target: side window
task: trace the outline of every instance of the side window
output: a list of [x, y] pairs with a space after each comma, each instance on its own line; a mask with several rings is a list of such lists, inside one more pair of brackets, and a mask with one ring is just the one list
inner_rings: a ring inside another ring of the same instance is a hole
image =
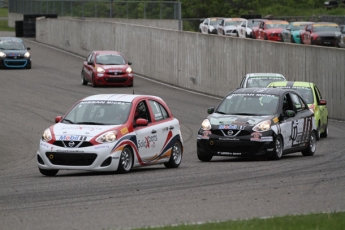
[[94, 53], [91, 53], [87, 56], [86, 61], [89, 62], [90, 61], [93, 54]]
[[150, 105], [152, 110], [154, 114], [154, 117], [156, 121], [162, 120], [168, 118], [169, 118], [168, 112], [166, 110], [161, 104], [155, 101], [151, 100], [149, 100]]
[[317, 88], [315, 85], [314, 90], [316, 94], [316, 98], [318, 104], [321, 98], [322, 100], [322, 96], [318, 88]]
[[291, 97], [291, 99], [295, 108], [297, 112], [299, 112], [306, 109], [307, 107], [307, 106], [299, 96], [293, 93], [290, 93]]
[[135, 112], [135, 114], [134, 119], [137, 120], [135, 119], [142, 118], [148, 120], [148, 122], [151, 122], [151, 116], [150, 116], [148, 108], [145, 101], [140, 101], [137, 106]]

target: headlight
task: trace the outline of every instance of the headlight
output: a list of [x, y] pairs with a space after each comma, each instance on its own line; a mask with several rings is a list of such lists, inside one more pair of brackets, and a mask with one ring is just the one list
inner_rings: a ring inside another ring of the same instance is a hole
[[204, 119], [201, 125], [201, 128], [204, 130], [211, 130], [211, 124], [209, 120], [208, 119]]
[[30, 53], [28, 52], [27, 51], [24, 55], [25, 58], [29, 58], [30, 57]]
[[130, 67], [129, 66], [126, 70], [127, 73], [131, 73], [132, 72], [132, 68]]
[[258, 132], [262, 132], [267, 131], [271, 129], [271, 121], [269, 120], [265, 120], [267, 121], [263, 121], [254, 126], [252, 130]]
[[105, 133], [100, 136], [96, 139], [97, 142], [101, 143], [110, 142], [108, 143], [113, 142], [116, 140], [116, 134], [118, 134], [114, 131], [110, 131], [110, 132]]
[[104, 73], [106, 71], [102, 68], [100, 67], [96, 67], [98, 68], [96, 69], [98, 73]]
[[48, 142], [52, 139], [52, 137], [50, 129], [49, 128], [45, 130], [42, 136], [42, 140]]
[[2, 52], [0, 52], [0, 57], [6, 57], [6, 54]]

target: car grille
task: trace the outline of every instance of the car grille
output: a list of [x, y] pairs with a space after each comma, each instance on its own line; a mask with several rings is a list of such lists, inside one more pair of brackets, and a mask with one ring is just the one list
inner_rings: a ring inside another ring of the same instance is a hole
[[323, 41], [326, 42], [332, 42], [336, 39], [335, 38], [334, 36], [329, 36], [325, 37], [322, 37]]
[[[249, 132], [245, 130], [228, 129], [223, 129], [221, 130], [212, 130], [212, 134], [220, 136], [234, 137], [245, 136], [250, 135], [250, 132]], [[228, 131], [231, 130], [233, 133], [233, 135], [228, 135]]]
[[123, 83], [127, 81], [127, 78], [105, 78], [105, 81], [108, 83]]
[[254, 150], [252, 149], [255, 143], [247, 142], [248, 141], [241, 143], [242, 142], [237, 142], [233, 144], [229, 143], [228, 141], [224, 141], [224, 142], [219, 141], [214, 145], [209, 145], [209, 147], [212, 151], [221, 152], [240, 152], [244, 153], [251, 152]]
[[[73, 148], [80, 148], [93, 146], [94, 145], [90, 142], [84, 141], [56, 141], [52, 144], [60, 147]], [[73, 146], [72, 144], [73, 142]]]
[[97, 154], [93, 153], [72, 153], [52, 152], [46, 152], [46, 155], [50, 162], [55, 165], [75, 166], [87, 166], [92, 165], [92, 164], [95, 160], [97, 156]]
[[110, 75], [114, 75], [116, 76], [119, 75], [123, 75], [127, 73], [124, 72], [109, 72], [106, 74]]
[[4, 60], [4, 63], [6, 67], [25, 67], [27, 63], [27, 60], [23, 60], [13, 59], [9, 60], [8, 59]]

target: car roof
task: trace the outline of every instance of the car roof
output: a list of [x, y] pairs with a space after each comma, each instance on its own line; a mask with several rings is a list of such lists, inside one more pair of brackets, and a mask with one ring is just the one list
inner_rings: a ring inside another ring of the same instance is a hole
[[272, 76], [281, 77], [281, 76], [285, 78], [282, 74], [274, 73], [249, 73], [245, 75], [247, 76], [245, 77], [267, 77]]
[[295, 92], [294, 90], [278, 88], [239, 88], [229, 93], [229, 95], [235, 93], [243, 93], [247, 94], [251, 93], [262, 94], [281, 95], [282, 95], [287, 92]]
[[163, 100], [159, 97], [150, 95], [145, 95], [127, 94], [99, 94], [95, 95], [92, 95], [85, 98], [80, 101], [91, 101], [98, 100], [103, 101], [101, 100], [110, 101], [115, 101], [128, 102], [132, 102], [137, 99], [150, 98], [158, 99], [159, 100]]
[[299, 87], [308, 87], [308, 88], [313, 86], [315, 84], [311, 82], [295, 81], [281, 81], [279, 82], [273, 82], [268, 85], [268, 87], [276, 87], [274, 86], [280, 87], [278, 86], [283, 87], [281, 86], [285, 87], [290, 88], [298, 86]]

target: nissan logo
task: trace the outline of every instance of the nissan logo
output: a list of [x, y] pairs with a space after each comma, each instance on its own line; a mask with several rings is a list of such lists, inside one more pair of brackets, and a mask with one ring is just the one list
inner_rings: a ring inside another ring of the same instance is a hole
[[69, 147], [72, 147], [76, 144], [72, 141], [68, 143]]
[[228, 130], [227, 134], [231, 136], [232, 134], [233, 136], [233, 131], [232, 130]]

